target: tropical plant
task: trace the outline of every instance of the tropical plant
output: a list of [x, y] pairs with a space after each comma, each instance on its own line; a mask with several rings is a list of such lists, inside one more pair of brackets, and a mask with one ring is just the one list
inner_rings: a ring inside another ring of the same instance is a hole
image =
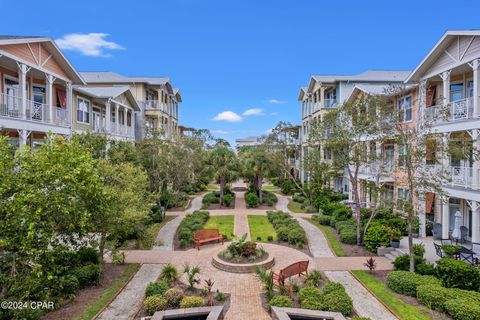
[[267, 298], [267, 300], [270, 300], [273, 296], [274, 292], [274, 288], [273, 271], [264, 269], [265, 268], [257, 267], [256, 270], [256, 274], [262, 283], [263, 285], [264, 292]]
[[223, 205], [224, 203], [224, 196], [226, 184], [235, 180], [238, 179], [239, 167], [236, 155], [233, 150], [223, 145], [218, 145], [211, 151], [210, 156], [210, 161], [215, 171], [217, 179], [220, 184], [220, 204]]
[[187, 263], [189, 262], [185, 262], [183, 270], [183, 273], [186, 274], [188, 283], [190, 289], [193, 289], [195, 285], [200, 283], [200, 278], [199, 280], [198, 275], [201, 271], [199, 266], [196, 266], [192, 267]]

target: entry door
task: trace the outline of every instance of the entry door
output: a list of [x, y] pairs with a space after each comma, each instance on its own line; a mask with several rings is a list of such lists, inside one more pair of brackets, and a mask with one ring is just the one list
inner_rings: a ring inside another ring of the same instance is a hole
[[102, 124], [102, 116], [98, 111], [94, 111], [92, 112], [93, 118], [93, 130], [97, 132], [100, 132], [102, 129], [103, 128]]
[[18, 82], [13, 81], [6, 78], [5, 83], [5, 88], [6, 96], [5, 98], [6, 102], [7, 110], [3, 111], [2, 109], [2, 113], [6, 112], [8, 116], [15, 116], [13, 117], [19, 116], [19, 112], [18, 95]]

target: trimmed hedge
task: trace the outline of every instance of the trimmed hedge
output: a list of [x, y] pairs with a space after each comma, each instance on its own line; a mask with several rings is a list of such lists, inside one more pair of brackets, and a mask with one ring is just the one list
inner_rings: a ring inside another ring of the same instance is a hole
[[198, 230], [202, 229], [209, 217], [209, 211], [194, 211], [192, 214], [188, 215], [184, 218], [180, 224], [177, 232], [180, 245], [183, 248], [190, 246], [194, 244], [194, 240], [193, 233]]
[[323, 214], [316, 214], [312, 216], [312, 219], [322, 225], [330, 225], [331, 219], [331, 217]]
[[277, 234], [277, 239], [284, 241], [302, 248], [305, 245], [306, 241], [306, 236], [305, 232], [297, 220], [291, 217], [290, 214], [280, 211], [267, 211], [267, 216], [269, 221], [274, 228]]
[[311, 287], [305, 287], [300, 290], [298, 295], [300, 300], [301, 308], [315, 310], [322, 310], [334, 312], [341, 312], [342, 314], [347, 316], [351, 314], [353, 310], [353, 304], [351, 299], [345, 291], [344, 287], [339, 283], [329, 282], [322, 291], [317, 288]]
[[147, 297], [155, 295], [162, 295], [168, 290], [169, 286], [167, 282], [162, 280], [161, 281], [153, 282], [148, 284], [145, 291], [145, 296]]
[[323, 298], [324, 310], [332, 312], [340, 312], [346, 316], [351, 315], [353, 308], [353, 303], [351, 299], [342, 287], [343, 290], [337, 290], [327, 293]]
[[201, 307], [205, 305], [205, 299], [199, 296], [187, 296], [182, 299], [179, 304], [180, 308], [188, 308]]
[[437, 261], [436, 270], [436, 275], [442, 282], [445, 287], [452, 288], [456, 288], [475, 291], [480, 291], [480, 270], [473, 266], [463, 261], [453, 259], [449, 258], [443, 258]]
[[144, 306], [148, 314], [151, 315], [158, 311], [164, 310], [168, 307], [167, 300], [161, 295], [155, 295], [147, 297], [144, 301]]
[[[433, 265], [427, 262], [426, 260], [419, 256], [414, 256], [414, 260], [415, 272], [422, 275], [432, 275], [435, 273], [435, 269]], [[409, 271], [410, 263], [410, 259], [408, 253], [403, 255], [399, 256], [392, 262], [396, 270]]]
[[480, 305], [480, 293], [471, 291], [464, 290], [453, 288], [446, 288], [437, 283], [438, 284], [426, 284], [418, 286], [417, 291], [417, 298], [421, 303], [434, 310], [441, 312], [447, 311], [446, 305], [449, 301], [458, 299], [467, 300], [471, 301], [471, 304], [475, 304]]
[[449, 300], [445, 304], [445, 308], [447, 312], [451, 315], [454, 320], [480, 320], [480, 303], [476, 301], [466, 298], [458, 298]]
[[170, 288], [163, 295], [167, 302], [168, 306], [174, 308], [174, 307], [178, 307], [181, 300], [183, 299], [184, 295], [183, 291], [177, 288]]
[[377, 248], [381, 246], [385, 246], [386, 247], [390, 246], [390, 238], [391, 228], [377, 222], [373, 222], [369, 227], [365, 235], [364, 240], [364, 245], [369, 251], [376, 252]]
[[308, 300], [321, 301], [323, 296], [321, 290], [315, 287], [306, 287], [299, 290], [298, 296], [301, 303]]
[[417, 295], [417, 287], [421, 285], [428, 284], [435, 284], [440, 285], [440, 281], [432, 276], [424, 276], [414, 273], [406, 271], [393, 271], [388, 274], [386, 282], [387, 286], [394, 291], [398, 293], [414, 297]]

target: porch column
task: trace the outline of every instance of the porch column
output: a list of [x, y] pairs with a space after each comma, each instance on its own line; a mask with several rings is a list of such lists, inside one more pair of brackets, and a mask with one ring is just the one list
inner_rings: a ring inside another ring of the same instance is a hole
[[[480, 162], [478, 159], [474, 159], [473, 163], [472, 164], [472, 182], [473, 186], [472, 187], [476, 189], [480, 189]], [[475, 150], [480, 150], [480, 140], [479, 138], [480, 134], [480, 130], [476, 129], [472, 130], [470, 134], [472, 139]]]
[[120, 132], [119, 128], [120, 130], [119, 112], [119, 106], [116, 102], [115, 105], [115, 133], [119, 133]]
[[26, 64], [18, 63], [18, 76], [19, 80], [20, 106], [20, 113], [21, 118], [26, 119], [27, 117], [27, 84], [26, 75], [29, 69]]
[[128, 111], [126, 107], [124, 107], [123, 114], [123, 125], [124, 123], [123, 132], [122, 132], [125, 136], [127, 132], [127, 113]]
[[442, 136], [442, 148], [444, 148], [444, 151], [442, 157], [442, 166], [443, 170], [448, 174], [446, 175], [450, 174], [447, 172], [451, 171], [449, 167], [450, 163], [449, 162], [449, 157], [447, 149], [449, 134], [447, 133], [443, 133]]
[[106, 110], [105, 113], [105, 129], [106, 133], [110, 133], [111, 129], [111, 101], [110, 99], [106, 102], [105, 106]]
[[480, 243], [480, 203], [474, 201], [475, 205], [475, 210], [472, 210], [472, 227], [471, 225], [472, 231], [472, 242], [479, 243]]
[[73, 94], [73, 90], [72, 83], [68, 81], [66, 83], [66, 107], [66, 111], [68, 124], [71, 124], [72, 122], [72, 112]]
[[131, 135], [133, 138], [136, 137], [135, 122], [135, 111], [132, 110], [131, 115], [131, 133], [132, 133]]
[[325, 106], [325, 90], [324, 86], [321, 86], [320, 89], [320, 108], [324, 108]]
[[55, 118], [54, 120], [55, 115], [53, 103], [53, 82], [55, 81], [55, 77], [49, 74], [46, 74], [46, 103], [48, 110], [48, 119], [50, 123], [54, 123]]
[[21, 147], [27, 145], [27, 141], [28, 137], [29, 136], [31, 132], [27, 130], [17, 130], [17, 131], [19, 135], [19, 146]]
[[472, 67], [473, 71], [473, 116], [477, 118], [480, 114], [479, 97], [479, 79], [480, 81], [479, 74], [479, 70], [480, 63], [479, 59], [474, 59], [470, 65]]
[[446, 104], [450, 103], [450, 77], [451, 69], [440, 74], [441, 79], [442, 77], [443, 83], [443, 99], [444, 105], [448, 105]]
[[450, 212], [449, 205], [449, 197], [444, 197], [442, 203], [442, 222], [441, 220], [442, 228], [442, 239], [448, 239], [449, 237], [449, 210]]
[[426, 99], [427, 84], [427, 80], [421, 80], [419, 84], [419, 114], [418, 118], [419, 120], [417, 126], [418, 127], [422, 127], [425, 121], [425, 117]]

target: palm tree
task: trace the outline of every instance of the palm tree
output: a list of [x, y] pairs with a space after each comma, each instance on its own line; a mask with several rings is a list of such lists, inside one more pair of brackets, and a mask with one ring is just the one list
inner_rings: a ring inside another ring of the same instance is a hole
[[218, 145], [211, 151], [211, 163], [216, 173], [216, 177], [220, 184], [220, 204], [223, 205], [224, 203], [224, 198], [225, 188], [226, 184], [233, 181], [238, 178], [238, 161], [236, 155], [232, 150], [227, 147], [223, 145]]
[[249, 176], [253, 183], [256, 192], [259, 198], [259, 202], [263, 204], [263, 198], [262, 189], [263, 179], [268, 173], [272, 166], [272, 163], [264, 149], [259, 147], [256, 147], [244, 153], [245, 158], [244, 161], [244, 170], [247, 177]]

